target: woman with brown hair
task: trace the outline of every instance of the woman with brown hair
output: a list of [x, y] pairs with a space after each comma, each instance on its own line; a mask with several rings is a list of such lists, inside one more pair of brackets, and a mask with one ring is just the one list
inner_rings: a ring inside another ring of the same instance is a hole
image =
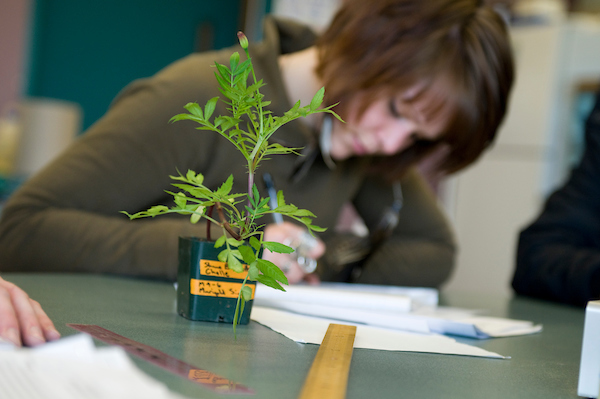
[[[345, 0], [326, 32], [319, 37], [302, 25], [268, 18], [265, 22], [265, 40], [250, 46], [256, 73], [267, 84], [262, 91], [274, 115], [282, 115], [298, 98], [305, 104], [322, 85], [326, 87], [326, 99], [347, 123], [315, 117], [285, 125], [275, 137], [287, 146], [303, 148], [303, 156], [285, 155], [274, 157], [259, 170], [285, 192], [287, 202], [315, 212], [316, 224], [329, 229], [317, 238], [305, 238], [302, 228], [288, 221], [265, 226], [265, 240], [287, 242], [306, 251], [306, 258], [319, 259], [316, 271], [311, 270], [312, 263], [287, 255], [268, 253], [264, 255], [284, 268], [291, 283], [304, 279], [437, 287], [448, 278], [454, 262], [455, 245], [451, 229], [435, 198], [412, 166], [436, 149], [444, 150], [438, 170], [451, 173], [473, 162], [492, 141], [504, 114], [513, 76], [512, 61], [507, 29], [501, 17], [490, 7], [477, 0]], [[53, 271], [106, 273], [176, 279], [178, 236], [205, 236], [205, 225], [191, 225], [186, 217], [130, 221], [120, 211], [135, 213], [151, 205], [169, 202], [170, 175], [190, 169], [204, 174], [206, 186], [216, 186], [233, 173], [235, 184], [245, 185], [244, 163], [234, 148], [216, 135], [199, 133], [190, 122], [167, 123], [189, 101], [205, 102], [219, 93], [213, 74], [214, 62], [227, 63], [232, 49], [187, 56], [150, 78], [133, 82], [116, 98], [109, 111], [57, 160], [24, 184], [6, 205], [0, 223], [0, 264], [3, 271]], [[341, 211], [350, 202], [370, 232], [366, 239], [350, 239], [336, 229]], [[7, 327], [0, 313], [0, 337]], [[224, 105], [214, 113], [225, 113]]]

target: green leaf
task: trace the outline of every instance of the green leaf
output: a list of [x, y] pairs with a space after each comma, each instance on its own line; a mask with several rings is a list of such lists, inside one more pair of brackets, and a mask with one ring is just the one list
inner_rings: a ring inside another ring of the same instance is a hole
[[241, 119], [232, 118], [232, 117], [225, 116], [224, 118], [223, 116], [223, 121], [221, 125], [222, 130], [225, 131], [236, 125], [241, 122]]
[[205, 207], [201, 205], [198, 205], [195, 210], [196, 213], [192, 214], [190, 218], [190, 220], [192, 224], [196, 224], [201, 218], [201, 217], [204, 213], [204, 211]]
[[284, 195], [282, 190], [279, 190], [277, 193], [277, 203], [278, 207], [282, 207], [282, 206], [286, 205]]
[[[181, 189], [187, 192], [195, 197], [199, 199], [211, 200], [214, 197], [212, 192], [208, 188], [204, 187], [197, 187], [186, 184], [173, 184], [173, 186]], [[165, 192], [170, 193], [169, 190]], [[175, 195], [174, 192], [170, 194]], [[190, 200], [192, 198], [187, 198]]]
[[293, 212], [293, 216], [300, 217], [313, 217], [314, 219], [315, 215], [313, 213], [305, 209], [299, 209]]
[[173, 116], [169, 121], [170, 123], [183, 120], [192, 120], [198, 123], [204, 123], [204, 121], [202, 118], [189, 114], [182, 114], [184, 113]]
[[264, 275], [259, 275], [255, 280], [265, 285], [278, 290], [285, 291], [285, 289], [274, 279], [268, 276]]
[[204, 119], [203, 116], [202, 110], [198, 104], [199, 103], [191, 102], [184, 106], [185, 109], [193, 115], [199, 117], [200, 119]]
[[255, 205], [255, 207], [257, 203], [260, 198], [260, 195], [257, 188], [256, 184], [253, 184], [252, 189], [253, 198], [253, 202]]
[[225, 243], [226, 239], [226, 236], [224, 235], [218, 238], [215, 243], [214, 248], [218, 248], [222, 247]]
[[222, 77], [225, 81], [226, 83], [225, 87], [229, 87], [229, 83], [228, 81], [230, 78], [230, 71], [227, 67], [227, 66], [217, 63], [215, 63], [218, 73], [219, 74], [215, 73], [215, 75]]
[[310, 110], [313, 111], [320, 107], [323, 101], [324, 97], [324, 87], [322, 87], [315, 95], [312, 100], [310, 104]]
[[291, 204], [285, 204], [287, 205], [279, 206], [275, 209], [278, 213], [282, 213], [289, 214], [294, 212], [298, 210], [299, 209], [295, 206]]
[[249, 264], [248, 275], [248, 279], [252, 280], [256, 280], [259, 275], [259, 269], [258, 269], [256, 260]]
[[235, 73], [236, 70], [240, 60], [240, 57], [238, 52], [235, 52], [231, 54], [230, 59], [230, 70], [233, 72], [231, 73]]
[[283, 272], [273, 263], [267, 260], [263, 259], [257, 259], [257, 265], [261, 272], [265, 275], [283, 283], [288, 284], [287, 278]]
[[194, 179], [192, 180], [198, 185], [202, 185], [203, 183], [204, 177], [201, 173], [197, 173]]
[[228, 257], [230, 252], [229, 249], [225, 249], [219, 253], [217, 257], [219, 261], [223, 262], [227, 262]]
[[229, 251], [227, 258], [227, 266], [232, 270], [238, 273], [242, 273], [244, 270], [244, 268], [242, 264], [238, 258], [232, 253], [235, 251]]
[[246, 78], [246, 76], [242, 73], [234, 72], [235, 77], [233, 81], [233, 86], [236, 86], [241, 83], [242, 80]]
[[232, 188], [233, 184], [233, 175], [230, 175], [226, 181], [221, 185], [217, 191], [217, 193], [221, 195], [225, 195], [229, 194]]
[[240, 64], [239, 64], [237, 68], [234, 72], [237, 76], [237, 74], [241, 74], [246, 71], [251, 64], [251, 59], [247, 59]]
[[327, 228], [325, 228], [314, 225], [313, 226], [312, 224], [308, 226], [309, 229], [318, 232], [323, 232], [327, 230]]
[[264, 247], [269, 250], [273, 252], [288, 254], [294, 252], [294, 249], [286, 245], [276, 242], [263, 242]]
[[307, 226], [311, 225], [312, 223], [312, 219], [308, 217], [303, 217], [298, 220]]
[[257, 205], [256, 208], [259, 209], [267, 207], [267, 205], [269, 200], [268, 196], [267, 198], [263, 198]]
[[251, 215], [254, 215], [255, 211], [253, 210], [255, 209], [247, 205], [244, 206], [244, 207], [247, 212]]
[[227, 94], [230, 93], [226, 90], [224, 89], [228, 89], [229, 87], [229, 81], [225, 78], [220, 75], [220, 74], [215, 72], [215, 76], [219, 84], [223, 89], [224, 90], [219, 90], [227, 97], [225, 98], [232, 98]]
[[[237, 325], [241, 319], [241, 316], [243, 313], [245, 302], [240, 290], [240, 292], [238, 295], [233, 321], [233, 326], [234, 338], [236, 338], [236, 329]], [[240, 309], [241, 307], [241, 311], [240, 313]]]
[[187, 202], [187, 197], [182, 193], [176, 193], [174, 197], [174, 201], [177, 206], [181, 208], [184, 208]]
[[186, 181], [191, 182], [195, 181], [196, 177], [196, 173], [192, 170], [188, 170], [186, 174]]
[[224, 116], [219, 116], [215, 118], [214, 123], [215, 128], [219, 127], [222, 124], [227, 121], [227, 118]]
[[169, 208], [163, 205], [158, 205], [150, 208], [147, 212], [150, 216], [155, 216], [163, 212], [168, 210]]
[[238, 325], [241, 322], [241, 318], [243, 314], [245, 306], [246, 301], [245, 301], [241, 291], [240, 292], [238, 296], [241, 299], [239, 309], [239, 317], [237, 321]]
[[290, 116], [294, 115], [294, 117], [297, 113], [297, 109], [298, 110], [301, 104], [300, 100], [298, 100], [290, 110], [286, 112], [285, 113], [286, 116]]
[[238, 247], [238, 249], [242, 256], [243, 261], [247, 264], [249, 264], [253, 263], [256, 259], [255, 253], [254, 252], [251, 247], [250, 247], [243, 245]]
[[205, 119], [209, 119], [213, 113], [216, 107], [217, 102], [219, 99], [219, 97], [213, 97], [206, 103], [205, 108], [204, 115], [205, 113]]
[[237, 221], [238, 227], [240, 230], [241, 231], [246, 231], [246, 223], [244, 219], [240, 219]]
[[[241, 294], [243, 298], [245, 301], [249, 301], [252, 300], [252, 290], [249, 286], [245, 285], [244, 285], [241, 291]], [[240, 311], [243, 312], [243, 310]]]
[[261, 244], [259, 240], [256, 237], [252, 236], [249, 240], [250, 245], [257, 251], [259, 251], [261, 246]]
[[227, 238], [227, 243], [231, 246], [236, 247], [236, 248], [240, 246], [245, 242], [243, 241], [237, 240], [233, 238]]

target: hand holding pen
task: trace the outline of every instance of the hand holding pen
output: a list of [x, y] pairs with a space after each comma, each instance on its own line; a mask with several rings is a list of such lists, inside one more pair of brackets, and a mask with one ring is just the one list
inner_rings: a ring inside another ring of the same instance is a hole
[[[289, 222], [284, 222], [282, 215], [275, 213], [273, 215], [275, 224], [269, 224], [265, 230], [265, 240], [280, 242], [291, 247], [295, 250], [292, 254], [277, 254], [266, 251], [264, 257], [281, 267], [291, 284], [306, 279], [313, 282], [318, 282], [316, 275], [312, 274], [315, 270], [317, 265], [317, 259], [322, 256], [325, 250], [325, 245], [321, 240], [313, 236], [304, 228]], [[274, 210], [277, 206], [277, 194], [271, 175], [266, 173], [263, 176], [263, 180], [267, 188], [270, 199], [270, 207]]]

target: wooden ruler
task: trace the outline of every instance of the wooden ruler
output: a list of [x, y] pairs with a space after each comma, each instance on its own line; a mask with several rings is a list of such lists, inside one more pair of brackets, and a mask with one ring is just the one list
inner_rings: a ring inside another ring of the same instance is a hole
[[331, 323], [329, 327], [311, 367], [300, 395], [298, 399], [344, 399], [346, 395], [348, 376], [356, 331], [356, 326], [335, 324]]

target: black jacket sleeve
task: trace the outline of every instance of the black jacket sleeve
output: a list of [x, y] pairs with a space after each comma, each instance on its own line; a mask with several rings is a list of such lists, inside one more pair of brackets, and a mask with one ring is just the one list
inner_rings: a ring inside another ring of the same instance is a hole
[[518, 245], [516, 269], [513, 277], [512, 286], [517, 293], [581, 306], [585, 305], [588, 300], [600, 298], [600, 92], [594, 107], [586, 122], [586, 148], [581, 163], [573, 170], [567, 183], [549, 197], [540, 216], [528, 227], [521, 232]]

